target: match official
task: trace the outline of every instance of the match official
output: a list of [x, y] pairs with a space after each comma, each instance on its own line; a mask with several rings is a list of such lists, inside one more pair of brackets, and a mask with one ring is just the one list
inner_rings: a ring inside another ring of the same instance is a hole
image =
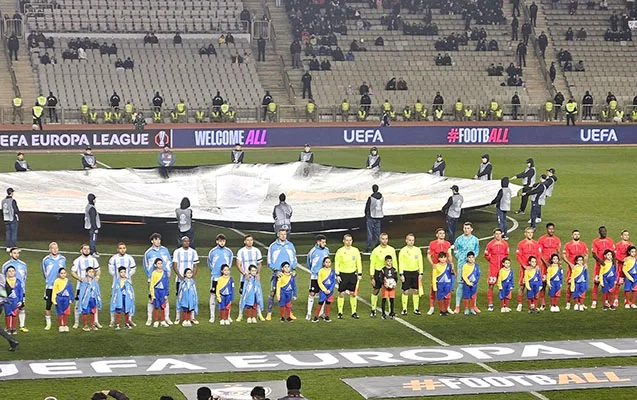
[[407, 315], [408, 302], [409, 298], [409, 291], [411, 291], [413, 302], [413, 313], [420, 316], [419, 303], [419, 290], [422, 286], [423, 268], [423, 257], [421, 249], [415, 246], [415, 237], [413, 233], [408, 233], [405, 239], [406, 245], [399, 251], [399, 273], [402, 286], [403, 294], [401, 298], [402, 302], [402, 308], [401, 315]]
[[338, 283], [338, 287], [339, 297], [337, 298], [338, 314], [338, 319], [342, 319], [344, 306], [345, 294], [349, 294], [352, 318], [359, 319], [357, 312], [357, 291], [362, 275], [362, 262], [360, 252], [357, 248], [352, 246], [353, 240], [351, 234], [345, 234], [343, 238], [343, 246], [337, 250], [335, 257], [335, 271]]

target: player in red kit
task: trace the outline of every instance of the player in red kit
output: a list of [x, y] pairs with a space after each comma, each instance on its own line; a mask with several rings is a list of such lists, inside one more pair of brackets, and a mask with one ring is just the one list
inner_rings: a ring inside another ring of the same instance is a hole
[[560, 254], [561, 250], [561, 240], [555, 234], [555, 225], [549, 222], [546, 226], [547, 233], [538, 239], [542, 251], [541, 254], [541, 265], [542, 287], [539, 294], [541, 303], [540, 310], [542, 311], [546, 308], [545, 294], [547, 279], [547, 269], [551, 263], [551, 254]]
[[497, 228], [493, 231], [494, 235], [494, 239], [487, 244], [484, 254], [485, 259], [489, 262], [488, 287], [487, 297], [488, 299], [488, 311], [494, 311], [493, 300], [493, 289], [497, 282], [500, 268], [501, 268], [503, 259], [509, 257], [509, 245], [503, 238], [503, 231], [499, 228]]
[[566, 310], [570, 309], [571, 305], [570, 303], [571, 299], [570, 280], [571, 280], [572, 268], [575, 263], [575, 257], [581, 254], [584, 258], [584, 265], [587, 265], [588, 261], [588, 249], [585, 243], [581, 239], [581, 235], [579, 230], [572, 230], [572, 240], [565, 244], [563, 252], [563, 259], [568, 265], [566, 276]]
[[600, 267], [604, 262], [604, 252], [607, 250], [611, 250], [615, 254], [615, 245], [613, 240], [607, 236], [607, 230], [605, 226], [601, 226], [598, 231], [600, 237], [593, 240], [591, 249], [593, 258], [596, 260], [594, 271], [594, 285], [592, 291], [592, 301], [591, 308], [595, 309], [597, 304], [597, 296], [599, 288], [600, 278]]
[[524, 232], [525, 238], [520, 241], [517, 246], [516, 255], [517, 260], [520, 265], [519, 285], [518, 296], [518, 302], [517, 311], [521, 313], [523, 305], [522, 303], [524, 294], [525, 286], [524, 276], [525, 272], [525, 267], [528, 265], [529, 257], [533, 256], [537, 259], [540, 259], [542, 250], [538, 242], [533, 239], [534, 233], [534, 228], [530, 227], [527, 227]]
[[[438, 255], [442, 252], [447, 254], [447, 262], [451, 263], [453, 270], [453, 260], [451, 247], [451, 243], [445, 240], [446, 234], [444, 228], [438, 228], [436, 231], [436, 239], [430, 242], [427, 254], [427, 259], [432, 267], [439, 262]], [[431, 316], [434, 312], [434, 307], [436, 296], [432, 286], [430, 293], [430, 308], [426, 314]]]
[[617, 262], [617, 286], [615, 292], [615, 298], [613, 302], [614, 307], [617, 308], [619, 305], [619, 299], [620, 287], [624, 285], [623, 265], [625, 257], [627, 256], [628, 248], [634, 244], [629, 241], [630, 237], [630, 234], [628, 230], [623, 230], [621, 233], [621, 240], [616, 243], [615, 258]]

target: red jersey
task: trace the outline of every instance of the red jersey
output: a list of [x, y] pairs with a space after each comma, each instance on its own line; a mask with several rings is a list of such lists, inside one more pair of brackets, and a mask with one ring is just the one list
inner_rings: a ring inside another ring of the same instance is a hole
[[545, 263], [544, 267], [550, 265], [550, 258], [552, 254], [556, 254], [560, 255], [561, 244], [561, 240], [556, 235], [550, 236], [546, 234], [539, 238], [538, 242], [542, 250], [541, 255], [542, 255], [542, 259]]
[[484, 252], [484, 258], [488, 261], [490, 266], [490, 270], [499, 270], [502, 264], [503, 259], [509, 256], [509, 247], [508, 243], [504, 240], [498, 241], [494, 239], [488, 243]]
[[627, 249], [631, 246], [633, 246], [633, 243], [626, 241], [620, 240], [622, 241], [617, 242], [616, 247], [615, 255], [616, 259], [618, 262], [618, 267], [622, 267], [624, 260], [627, 255]]
[[[451, 243], [445, 240], [441, 241], [437, 239], [430, 242], [429, 247], [428, 254], [432, 256], [434, 263], [438, 262], [437, 256], [441, 252], [448, 254], [448, 251], [451, 246]], [[449, 259], [448, 262], [452, 262]]]
[[[575, 264], [574, 258], [578, 255], [586, 256], [588, 253], [588, 249], [586, 244], [582, 241], [575, 241], [571, 240], [565, 244], [564, 250], [563, 252], [566, 257], [571, 264]], [[570, 265], [569, 268], [570, 271]]]
[[[593, 240], [592, 245], [592, 252], [596, 254], [599, 259], [603, 259], [604, 257], [603, 255], [605, 251], [609, 249], [615, 252], [615, 246], [614, 242], [611, 238], [607, 237], [603, 239], [601, 238], [597, 238]], [[601, 266], [596, 260], [596, 267]]]
[[537, 241], [533, 240], [534, 239], [528, 240], [525, 238], [519, 242], [517, 248], [516, 253], [516, 257], [521, 267], [527, 266], [529, 257], [534, 255], [539, 261], [542, 253], [542, 249]]

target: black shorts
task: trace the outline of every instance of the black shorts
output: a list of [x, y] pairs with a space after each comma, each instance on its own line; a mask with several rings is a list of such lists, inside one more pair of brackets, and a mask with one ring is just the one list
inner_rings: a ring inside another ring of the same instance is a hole
[[[76, 296], [75, 298], [76, 302], [80, 301], [79, 300], [80, 289], [77, 289], [76, 292]], [[76, 307], [78, 304], [78, 303], [76, 303]]]
[[211, 286], [210, 293], [215, 294], [216, 294], [216, 290], [218, 281], [214, 281], [214, 279], [211, 283]]
[[402, 284], [402, 290], [405, 291], [411, 289], [418, 289], [418, 282], [419, 272], [417, 271], [404, 271], [403, 274], [405, 280]]
[[374, 284], [373, 289], [378, 290], [380, 290], [382, 288], [384, 281], [384, 276], [383, 278], [382, 270], [376, 270], [373, 275], [375, 286]]
[[346, 291], [350, 291], [352, 293], [355, 291], [358, 280], [356, 273], [340, 273], [341, 281], [338, 286], [338, 292], [341, 293]]
[[52, 289], [47, 288], [46, 290], [45, 288], [45, 296], [44, 301], [45, 299], [46, 309], [47, 311], [51, 311], [52, 307], [52, 297], [53, 289], [51, 288]]
[[317, 279], [311, 279], [309, 287], [309, 292], [314, 293], [316, 294], [320, 292], [320, 290]]
[[244, 286], [244, 283], [246, 282], [242, 281], [240, 283], [240, 287], [239, 294], [242, 295]]

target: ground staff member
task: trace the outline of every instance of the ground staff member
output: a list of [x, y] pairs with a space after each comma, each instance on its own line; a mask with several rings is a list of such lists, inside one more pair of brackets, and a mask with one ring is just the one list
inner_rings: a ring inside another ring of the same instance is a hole
[[100, 215], [99, 214], [95, 207], [96, 196], [92, 193], [87, 196], [88, 202], [85, 208], [84, 228], [88, 230], [89, 236], [89, 242], [90, 252], [94, 257], [99, 258], [99, 254], [96, 249], [96, 243], [98, 235], [99, 230], [101, 227]]

